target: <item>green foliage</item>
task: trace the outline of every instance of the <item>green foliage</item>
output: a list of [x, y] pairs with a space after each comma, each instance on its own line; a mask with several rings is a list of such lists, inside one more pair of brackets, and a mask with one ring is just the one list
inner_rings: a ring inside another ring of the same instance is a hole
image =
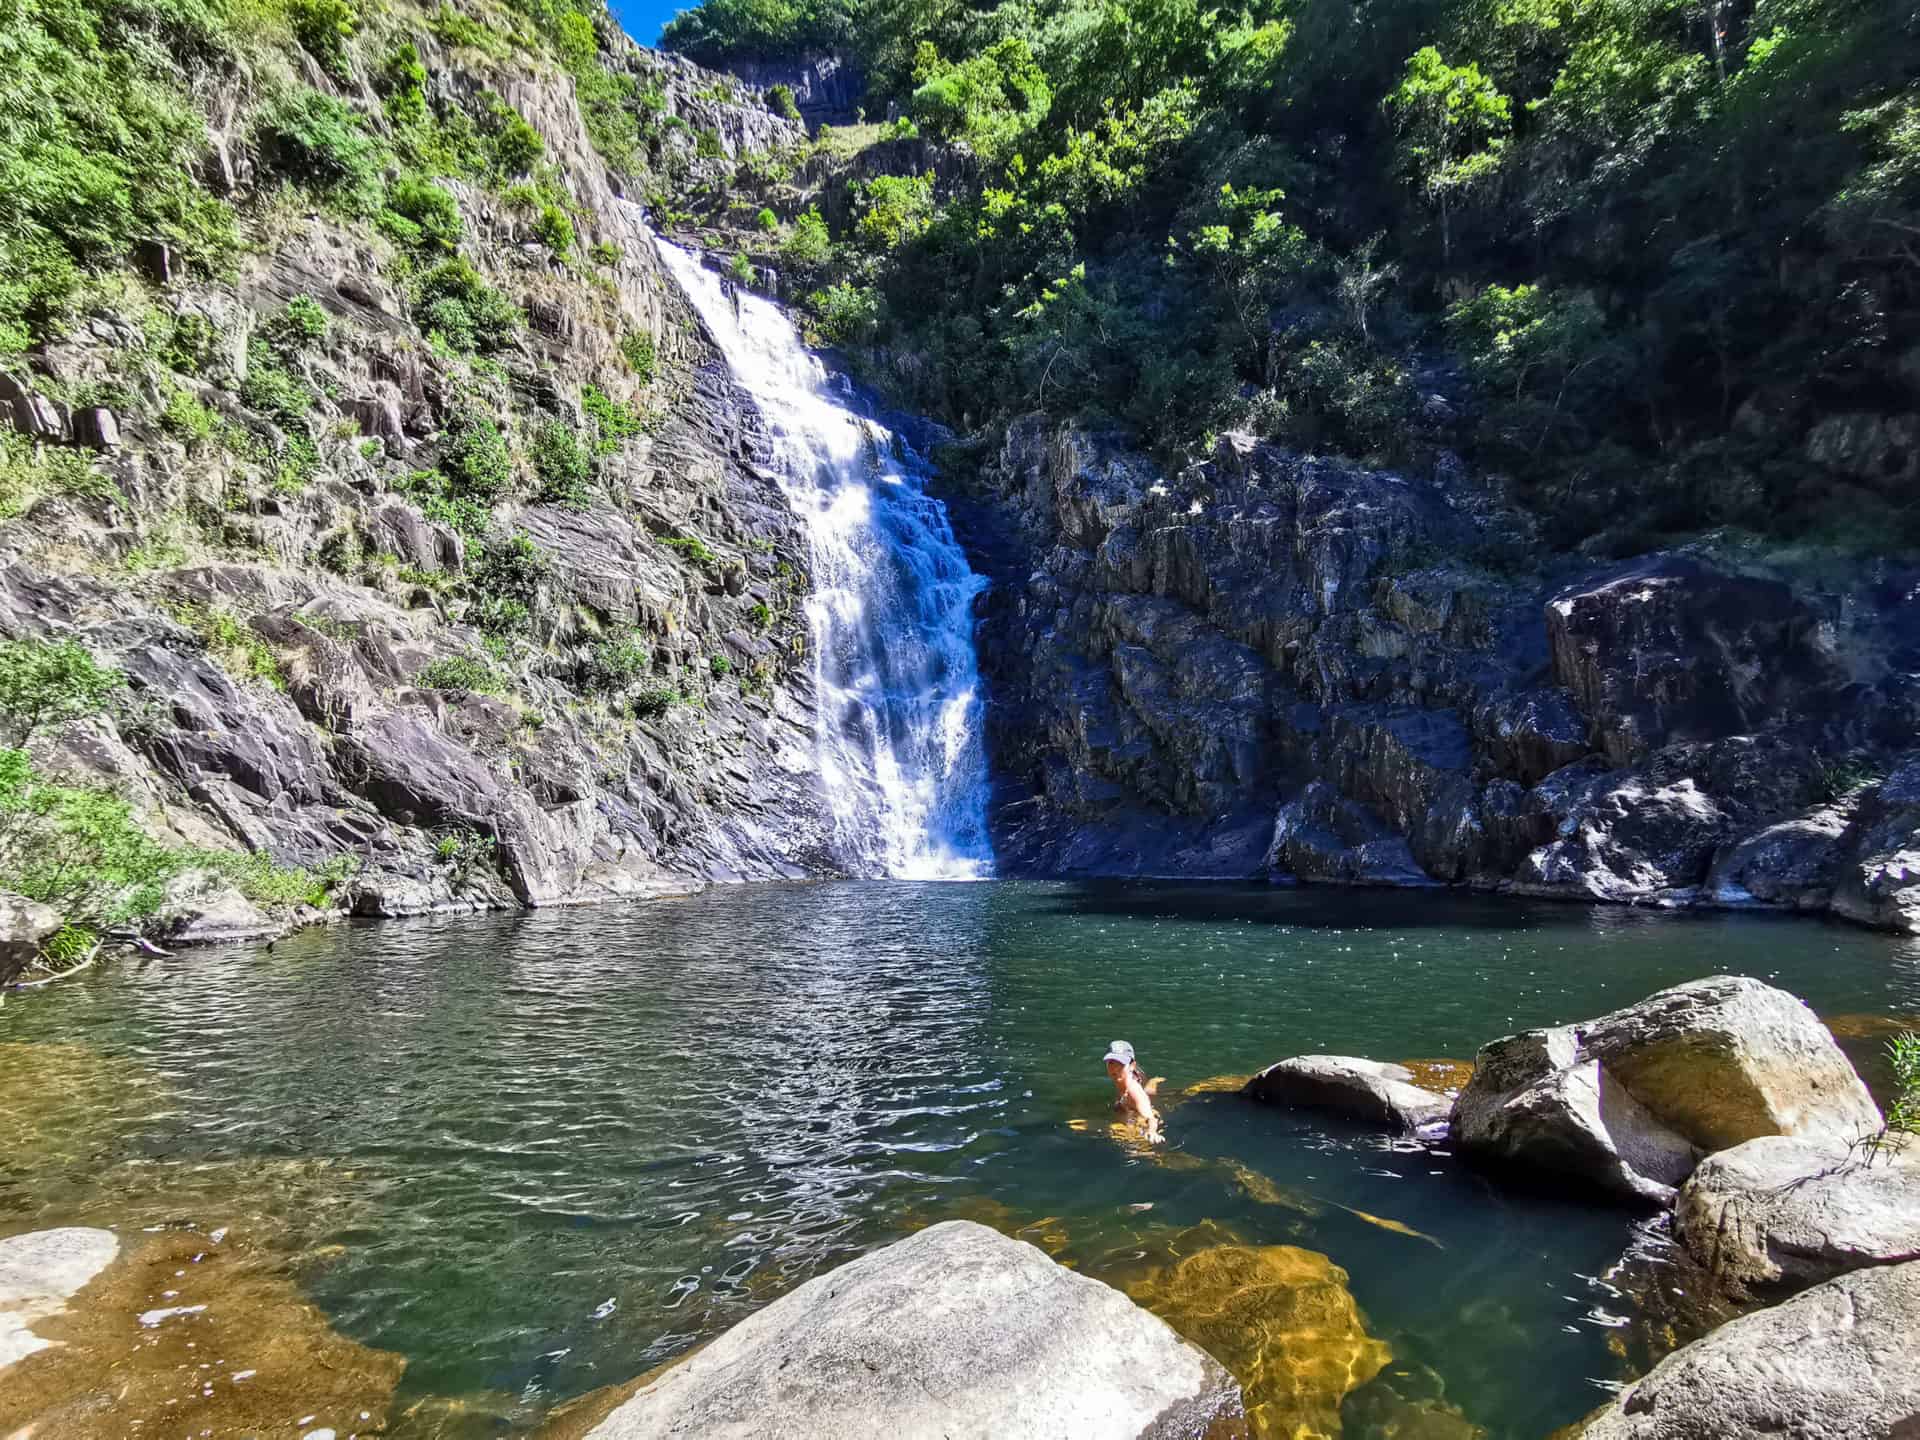
[[782, 246], [782, 253], [790, 260], [807, 265], [820, 265], [826, 263], [832, 252], [831, 238], [826, 224], [817, 207], [811, 207], [797, 218]]
[[669, 712], [673, 706], [684, 703], [685, 698], [674, 686], [653, 686], [636, 694], [628, 702], [629, 711], [637, 719], [657, 718]]
[[490, 353], [510, 344], [522, 321], [519, 309], [507, 297], [491, 287], [466, 258], [454, 256], [436, 264], [421, 277], [415, 291], [415, 318], [425, 332], [438, 335], [456, 351]]
[[1886, 1109], [1887, 1129], [1920, 1135], [1920, 1034], [1906, 1032], [1895, 1036], [1889, 1041], [1887, 1049], [1894, 1082], [1894, 1096]]
[[777, 231], [779, 227], [779, 219], [770, 208], [762, 207], [755, 216], [755, 226], [763, 232], [771, 234]]
[[641, 384], [650, 384], [655, 377], [657, 364], [655, 343], [651, 335], [642, 332], [630, 331], [623, 335], [620, 342], [621, 353]]
[[846, 0], [707, 0], [696, 8], [681, 11], [663, 29], [661, 44], [707, 65], [717, 65], [730, 58], [779, 56], [802, 49], [826, 50], [842, 46], [852, 38], [855, 7]]
[[767, 88], [765, 96], [767, 107], [774, 113], [790, 120], [799, 121], [801, 117], [792, 88], [784, 83], [777, 83]]
[[451, 253], [457, 249], [462, 234], [462, 223], [457, 201], [450, 192], [420, 174], [402, 174], [387, 187], [385, 205], [377, 219], [377, 227], [398, 245], [410, 250]]
[[347, 43], [359, 29], [359, 17], [354, 8], [344, 0], [290, 0], [287, 11], [296, 39], [334, 79], [348, 81], [352, 78]]
[[943, 60], [931, 41], [920, 42], [914, 69], [915, 88], [911, 100], [912, 118], [921, 131], [936, 139], [964, 141], [977, 153], [991, 160], [1011, 155], [1045, 120], [1052, 105], [1052, 88], [1025, 39], [1011, 35], [958, 65]]
[[726, 154], [718, 133], [711, 128], [699, 130], [696, 134], [695, 154], [701, 158], [720, 159]]
[[190, 867], [193, 855], [160, 845], [136, 825], [128, 802], [105, 789], [60, 784], [38, 774], [24, 749], [0, 750], [0, 886], [57, 909], [67, 923], [99, 930], [154, 913], [163, 901], [166, 883]]
[[240, 386], [240, 398], [250, 407], [285, 424], [302, 424], [313, 403], [313, 397], [305, 383], [286, 369], [279, 355], [266, 340], [257, 337], [248, 344], [248, 371]]
[[469, 403], [458, 408], [446, 427], [439, 467], [456, 495], [479, 502], [490, 503], [506, 495], [513, 482], [513, 460], [504, 435], [491, 416]]
[[755, 268], [747, 255], [743, 252], [736, 252], [729, 264], [728, 273], [735, 283], [744, 286], [752, 286], [755, 278]]
[[442, 1], [429, 23], [436, 37], [450, 46], [469, 48], [480, 52], [495, 60], [507, 60], [513, 56], [514, 46], [511, 40]]
[[763, 601], [757, 601], [749, 609], [747, 613], [749, 621], [757, 628], [763, 630], [771, 627], [773, 616], [770, 607]]
[[414, 678], [414, 683], [422, 688], [487, 695], [504, 694], [508, 687], [507, 680], [499, 670], [486, 660], [467, 655], [438, 658], [422, 667]]
[[575, 244], [575, 230], [571, 219], [563, 209], [553, 204], [547, 204], [542, 207], [533, 227], [536, 238], [562, 260], [570, 258]]
[[89, 454], [65, 449], [41, 449], [0, 432], [0, 519], [8, 519], [26, 512], [37, 500], [52, 495], [108, 501], [124, 506], [126, 501], [109, 478], [94, 468]]
[[594, 263], [604, 267], [611, 267], [618, 264], [624, 256], [620, 246], [609, 241], [598, 241], [589, 250], [589, 257]]
[[722, 679], [732, 672], [732, 662], [727, 656], [720, 654], [710, 656], [709, 663], [710, 673], [715, 680]]
[[23, 741], [42, 725], [60, 723], [102, 710], [125, 682], [119, 670], [101, 665], [83, 645], [73, 639], [55, 642], [27, 639], [0, 644], [0, 714], [5, 716], [14, 741]]
[[310, 89], [303, 89], [270, 104], [257, 122], [263, 159], [283, 176], [308, 186], [347, 215], [368, 216], [378, 209], [382, 193], [381, 172], [386, 157], [383, 145], [367, 130], [364, 118], [349, 105]]
[[219, 20], [190, 0], [170, 5], [130, 3], [95, 5], [78, 0], [11, 0], [0, 14], [0, 196], [0, 356], [16, 353], [60, 328], [90, 278], [123, 261], [143, 238], [163, 240], [183, 266], [204, 276], [219, 271], [234, 253], [237, 239], [231, 209], [196, 183], [193, 170], [206, 152], [205, 126], [188, 99], [190, 84], [226, 45]]
[[420, 506], [422, 512], [428, 519], [445, 525], [469, 540], [483, 540], [491, 529], [492, 513], [490, 507], [463, 496], [434, 494], [422, 500]]
[[530, 449], [533, 465], [540, 484], [539, 499], [579, 511], [590, 509], [593, 497], [591, 457], [571, 428], [556, 419], [540, 423], [533, 432]]
[[612, 455], [627, 440], [644, 432], [645, 422], [633, 409], [614, 400], [593, 384], [589, 383], [582, 387], [581, 407], [592, 425], [594, 433], [592, 448], [596, 456]]
[[511, 177], [531, 174], [543, 156], [545, 148], [543, 139], [520, 114], [497, 95], [488, 94], [484, 99], [487, 109], [484, 127], [494, 165], [500, 174]]
[[621, 693], [650, 670], [651, 658], [642, 633], [636, 630], [626, 630], [600, 638], [578, 668], [578, 682], [585, 692], [609, 695]]
[[855, 238], [871, 252], [892, 252], [923, 235], [930, 228], [934, 209], [932, 172], [917, 176], [883, 175], [852, 185], [858, 216], [853, 227]]
[[1386, 97], [1385, 104], [1393, 111], [1404, 135], [1403, 164], [1442, 216], [1443, 258], [1451, 258], [1450, 216], [1454, 198], [1485, 179], [1499, 163], [1511, 105], [1475, 65], [1449, 66], [1435, 47], [1425, 45], [1410, 58], [1400, 84]]
[[854, 345], [864, 342], [877, 326], [880, 314], [879, 297], [872, 288], [841, 281], [809, 295], [805, 304], [813, 320], [813, 329], [824, 342], [837, 345]]
[[285, 680], [277, 657], [261, 637], [229, 609], [215, 606], [183, 605], [176, 608], [176, 617], [197, 635], [215, 660], [237, 678], [259, 681], [275, 689], [285, 689]]
[[402, 127], [425, 125], [430, 115], [425, 92], [428, 75], [413, 42], [402, 42], [387, 54], [375, 78], [375, 87], [383, 97], [383, 108], [388, 118], [394, 125]]
[[472, 602], [467, 619], [489, 634], [499, 636], [521, 634], [530, 631], [550, 569], [549, 561], [528, 536], [519, 534], [488, 540], [476, 561], [470, 565], [466, 587]]
[[325, 340], [331, 328], [328, 314], [312, 296], [300, 295], [291, 298], [281, 312], [270, 320], [265, 328], [269, 341], [285, 354], [319, 347]]
[[660, 537], [660, 543], [681, 553], [691, 562], [709, 570], [718, 564], [718, 556], [700, 536], [683, 537]]
[[185, 390], [175, 388], [168, 390], [165, 404], [159, 417], [160, 424], [166, 432], [185, 443], [190, 449], [207, 444], [220, 430], [219, 414]]

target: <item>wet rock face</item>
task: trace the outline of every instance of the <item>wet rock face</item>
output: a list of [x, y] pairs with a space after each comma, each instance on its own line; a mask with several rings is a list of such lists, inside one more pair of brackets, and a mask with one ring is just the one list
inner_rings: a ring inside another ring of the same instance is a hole
[[1646, 1000], [1588, 1022], [1505, 1037], [1481, 1049], [1473, 1078], [1453, 1103], [1451, 1137], [1465, 1152], [1516, 1169], [1589, 1186], [1630, 1203], [1666, 1205], [1703, 1156], [1761, 1136], [1786, 1135], [1842, 1149], [1880, 1130], [1879, 1110], [1829, 1033], [1795, 997], [1750, 978], [1713, 977], [1660, 992]]
[[[1696, 553], [1665, 553], [1604, 566], [1532, 553], [1526, 526], [1455, 464], [1428, 480], [1285, 452], [1243, 436], [1227, 436], [1203, 462], [1169, 475], [1114, 434], [1052, 428], [1033, 417], [1014, 424], [953, 498], [962, 535], [993, 582], [981, 615], [998, 852], [1006, 870], [1290, 875], [1330, 883], [1447, 884], [1623, 902], [1826, 909], [1892, 929], [1919, 927], [1920, 809], [1896, 775], [1919, 718], [1910, 575], [1865, 577], [1854, 592], [1815, 599], [1780, 576], [1735, 570]], [[1834, 754], [1870, 753], [1886, 785], [1837, 797], [1825, 773]]]
[[1715, 1440], [1726, 1436], [1788, 1433], [1805, 1440], [1900, 1440], [1920, 1427], [1920, 1368], [1912, 1363], [1913, 1336], [1920, 1331], [1920, 1261], [1857, 1272], [1832, 1280], [1782, 1304], [1736, 1319], [1671, 1355], [1571, 1433], [1585, 1440]]
[[824, 1439], [858, 1432], [906, 1437], [989, 1437], [1013, 1434], [1066, 1434], [1105, 1437], [1244, 1434], [1239, 1387], [1218, 1363], [1115, 1290], [1058, 1266], [1038, 1249], [969, 1221], [949, 1220], [807, 1282], [643, 1386], [588, 1433], [591, 1440], [682, 1434], [722, 1437], [764, 1435], [769, 1417], [778, 1415], [780, 1434]]

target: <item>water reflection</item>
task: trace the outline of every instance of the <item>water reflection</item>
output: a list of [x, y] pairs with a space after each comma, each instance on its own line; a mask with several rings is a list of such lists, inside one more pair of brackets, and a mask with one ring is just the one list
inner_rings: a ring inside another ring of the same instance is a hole
[[[1627, 1372], [1698, 1323], [1645, 1300], [1684, 1289], [1657, 1258], [1621, 1274], [1635, 1230], [1618, 1211], [1497, 1190], [1449, 1154], [1237, 1100], [1237, 1079], [1290, 1052], [1463, 1058], [1504, 1030], [1590, 1015], [1685, 978], [1724, 969], [1777, 978], [1875, 1045], [1873, 1016], [1920, 1014], [1920, 972], [1906, 943], [1815, 924], [1510, 905], [1443, 895], [1383, 897], [1216, 887], [848, 884], [755, 887], [626, 908], [336, 927], [259, 950], [227, 949], [111, 968], [0, 1012], [0, 1224], [13, 1228], [155, 1208], [204, 1224], [225, 1184], [271, 1231], [333, 1323], [356, 1342], [407, 1357], [400, 1411], [449, 1436], [532, 1424], [552, 1402], [650, 1369], [851, 1254], [952, 1214], [982, 1217], [1116, 1283], [1178, 1265], [1174, 1237], [1211, 1233], [1256, 1253], [1288, 1245], [1339, 1268], [1363, 1333], [1394, 1359], [1335, 1406], [1353, 1436], [1416, 1423], [1440, 1434], [1539, 1435], [1586, 1412]], [[1116, 1145], [1102, 1053], [1113, 1035], [1130, 1035], [1163, 1074], [1168, 1145]], [[12, 1106], [46, 1075], [45, 1100]]]

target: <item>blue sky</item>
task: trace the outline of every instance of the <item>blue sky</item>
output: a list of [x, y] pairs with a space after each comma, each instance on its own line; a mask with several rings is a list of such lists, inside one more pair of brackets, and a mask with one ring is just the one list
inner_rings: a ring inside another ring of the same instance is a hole
[[642, 44], [651, 46], [657, 43], [662, 26], [680, 10], [693, 7], [698, 0], [610, 0], [610, 7], [628, 34]]

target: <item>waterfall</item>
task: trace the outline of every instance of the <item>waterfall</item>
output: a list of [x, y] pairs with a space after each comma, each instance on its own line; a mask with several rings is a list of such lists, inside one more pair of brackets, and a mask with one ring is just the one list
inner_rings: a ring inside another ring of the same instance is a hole
[[694, 256], [655, 237], [661, 258], [707, 324], [738, 383], [753, 397], [772, 434], [776, 477], [811, 539], [812, 587], [806, 603], [818, 700], [815, 750], [841, 861], [852, 874], [917, 879], [970, 879], [990, 872], [981, 689], [973, 635], [972, 602], [986, 582], [971, 571], [942, 502], [924, 493], [928, 469], [903, 440], [852, 409], [852, 389], [828, 374], [778, 306], [756, 295], [731, 290]]

